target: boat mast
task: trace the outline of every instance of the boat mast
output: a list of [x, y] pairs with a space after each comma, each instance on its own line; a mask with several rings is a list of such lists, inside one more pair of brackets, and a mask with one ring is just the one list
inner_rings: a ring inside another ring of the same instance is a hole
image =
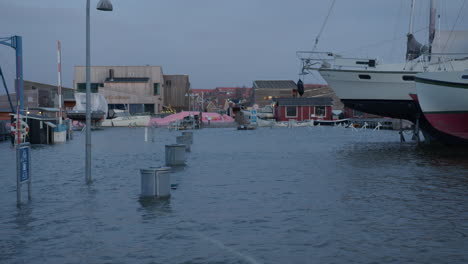
[[413, 34], [413, 30], [415, 29], [413, 29], [414, 19], [414, 12], [416, 0], [412, 0], [411, 6], [410, 21], [408, 34]]
[[58, 94], [59, 118], [59, 123], [61, 126], [62, 122], [63, 113], [62, 110], [62, 78], [61, 69], [61, 44], [59, 39], [57, 42], [57, 53], [58, 73]]
[[435, 32], [436, 14], [436, 0], [431, 0], [430, 5], [430, 9], [429, 28], [429, 38], [428, 42], [430, 47], [431, 47], [435, 37]]

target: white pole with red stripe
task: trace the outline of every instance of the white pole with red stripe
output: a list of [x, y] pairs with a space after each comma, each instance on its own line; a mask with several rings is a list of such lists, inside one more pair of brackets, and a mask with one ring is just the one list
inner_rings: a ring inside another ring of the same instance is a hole
[[57, 41], [58, 45], [58, 54], [57, 52], [58, 58], [58, 92], [59, 110], [59, 123], [61, 126], [62, 122], [62, 118], [63, 116], [62, 109], [62, 88], [61, 69], [61, 45], [60, 40]]

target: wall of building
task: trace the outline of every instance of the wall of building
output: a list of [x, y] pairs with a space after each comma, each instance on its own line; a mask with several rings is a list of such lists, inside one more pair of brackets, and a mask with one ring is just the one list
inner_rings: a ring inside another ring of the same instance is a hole
[[287, 117], [286, 114], [286, 110], [288, 106], [276, 106], [275, 108], [275, 112], [276, 120], [279, 121], [288, 121], [291, 119], [293, 119], [297, 121], [318, 120], [318, 119], [323, 120], [332, 120], [332, 107], [330, 106], [325, 106], [325, 116], [315, 116], [315, 106], [292, 106], [290, 107], [295, 107], [298, 109], [296, 110], [297, 116], [295, 117]]
[[[109, 105], [126, 105], [129, 109], [149, 109], [153, 106], [154, 113], [158, 113], [162, 110], [164, 94], [164, 79], [161, 66], [91, 66], [91, 83], [98, 83], [98, 92], [102, 94], [106, 99]], [[74, 79], [74, 88], [78, 90], [78, 83], [86, 83], [85, 66], [75, 66]], [[156, 83], [159, 87], [159, 94], [154, 94], [154, 86]], [[113, 70], [114, 81], [108, 79], [110, 76], [110, 69]], [[133, 79], [128, 81], [116, 81], [119, 78]], [[135, 81], [135, 78], [149, 78], [146, 80]]]
[[273, 102], [273, 98], [280, 98], [291, 97], [293, 93], [291, 89], [264, 89], [254, 88], [252, 94], [253, 92], [253, 103], [257, 104], [261, 107], [263, 107], [267, 105], [271, 105]]
[[184, 95], [189, 93], [190, 86], [189, 77], [188, 75], [164, 75], [164, 102], [165, 106], [171, 106], [171, 108], [177, 111], [188, 110], [188, 106], [189, 102], [188, 97]]

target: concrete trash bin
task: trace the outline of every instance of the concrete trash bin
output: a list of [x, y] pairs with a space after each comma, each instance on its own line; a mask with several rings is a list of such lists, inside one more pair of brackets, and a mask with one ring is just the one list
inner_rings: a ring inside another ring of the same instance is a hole
[[155, 177], [157, 168], [148, 168], [146, 169], [140, 169], [141, 179], [141, 196], [145, 197], [149, 197], [157, 195], [156, 194], [156, 179]]
[[165, 152], [166, 166], [181, 166], [185, 165], [185, 158], [186, 146], [183, 144], [174, 144], [170, 145], [166, 145], [165, 148]]
[[190, 139], [188, 137], [184, 136], [177, 136], [176, 139], [176, 143], [179, 144], [183, 144], [187, 147], [184, 149], [188, 152], [192, 151], [191, 150], [191, 146]]

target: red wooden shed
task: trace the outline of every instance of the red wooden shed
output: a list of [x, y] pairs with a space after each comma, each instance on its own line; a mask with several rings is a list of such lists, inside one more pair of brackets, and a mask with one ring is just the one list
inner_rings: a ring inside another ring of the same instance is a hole
[[314, 97], [312, 98], [278, 98], [274, 99], [275, 103], [275, 117], [277, 121], [287, 121], [293, 119], [297, 121], [316, 120], [332, 120], [332, 106], [333, 102], [332, 98], [328, 97]]

